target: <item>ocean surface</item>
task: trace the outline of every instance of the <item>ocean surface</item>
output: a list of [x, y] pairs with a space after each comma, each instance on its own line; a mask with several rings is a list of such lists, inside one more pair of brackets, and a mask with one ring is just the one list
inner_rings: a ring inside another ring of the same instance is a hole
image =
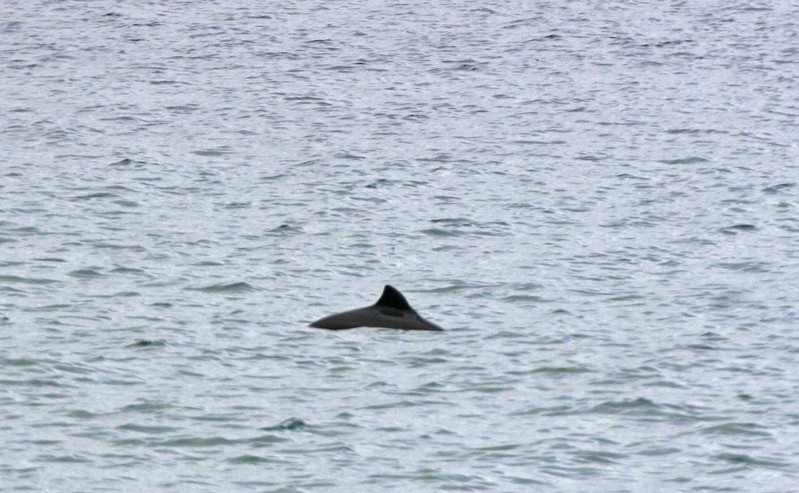
[[[4, 492], [377, 492], [381, 491], [592, 492], [786, 492], [799, 491], [799, 3], [786, 1], [647, 1], [330, 2], [4, 0], [0, 10], [0, 488]], [[375, 303], [386, 283], [400, 289], [421, 315], [447, 330], [437, 333], [365, 328], [336, 332], [307, 328], [318, 317]]]

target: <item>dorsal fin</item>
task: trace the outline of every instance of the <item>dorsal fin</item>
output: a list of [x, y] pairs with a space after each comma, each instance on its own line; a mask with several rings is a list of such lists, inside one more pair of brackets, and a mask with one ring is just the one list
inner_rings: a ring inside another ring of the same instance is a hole
[[382, 306], [389, 307], [401, 310], [412, 310], [407, 301], [401, 293], [390, 285], [386, 285], [380, 299], [376, 302], [375, 306]]

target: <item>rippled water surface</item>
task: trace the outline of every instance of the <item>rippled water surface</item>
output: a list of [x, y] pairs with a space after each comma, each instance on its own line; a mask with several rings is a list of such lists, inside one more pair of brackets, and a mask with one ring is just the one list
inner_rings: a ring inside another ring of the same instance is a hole
[[[0, 488], [4, 491], [607, 491], [792, 491], [799, 477], [799, 9], [794, 2], [345, 2], [11, 1], [0, 7], [0, 439]], [[306, 328], [316, 318], [375, 302], [386, 282], [398, 287], [422, 315], [448, 330], [439, 334], [361, 328], [337, 333]]]

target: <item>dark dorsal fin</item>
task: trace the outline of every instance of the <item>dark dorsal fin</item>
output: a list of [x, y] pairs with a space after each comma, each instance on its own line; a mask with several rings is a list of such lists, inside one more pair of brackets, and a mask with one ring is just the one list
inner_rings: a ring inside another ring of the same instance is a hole
[[374, 306], [382, 306], [389, 307], [401, 310], [412, 310], [409, 304], [401, 293], [390, 285], [386, 285], [380, 298]]

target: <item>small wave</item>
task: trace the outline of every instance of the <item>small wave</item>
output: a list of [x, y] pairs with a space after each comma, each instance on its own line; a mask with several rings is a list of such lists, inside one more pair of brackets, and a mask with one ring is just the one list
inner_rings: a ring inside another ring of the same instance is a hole
[[192, 151], [193, 154], [200, 156], [219, 156], [230, 153], [231, 150], [227, 145], [223, 145], [216, 148], [211, 148]]
[[186, 289], [210, 293], [238, 293], [252, 291], [254, 290], [253, 286], [245, 282], [234, 282], [236, 283], [222, 284], [216, 284], [198, 288], [188, 288]]
[[773, 466], [771, 467], [785, 467], [790, 465], [789, 463], [775, 460], [758, 459], [745, 454], [731, 453], [722, 453], [715, 456], [716, 458], [731, 464], [742, 465]]
[[87, 200], [99, 198], [107, 198], [111, 197], [115, 198], [119, 196], [111, 192], [95, 192], [84, 195], [74, 197], [74, 199], [79, 200]]
[[120, 274], [140, 274], [145, 273], [143, 269], [136, 268], [122, 267], [116, 267], [110, 271], [111, 273]]
[[124, 158], [119, 161], [110, 164], [107, 166], [120, 167], [126, 167], [131, 166], [136, 168], [140, 168], [147, 164], [146, 162], [133, 160], [128, 158]]
[[91, 278], [96, 278], [105, 277], [104, 274], [93, 269], [78, 269], [68, 273], [69, 276], [73, 277], [86, 279]]
[[179, 428], [168, 426], [151, 426], [128, 423], [117, 427], [118, 431], [119, 430], [133, 431], [146, 434], [154, 434], [154, 435], [174, 432], [179, 430]]
[[698, 431], [700, 434], [715, 435], [736, 435], [755, 436], [770, 437], [772, 434], [764, 430], [764, 427], [754, 423], [728, 423], [724, 424], [706, 427]]
[[572, 374], [589, 373], [594, 371], [588, 368], [580, 366], [571, 367], [543, 366], [545, 367], [540, 367], [533, 370], [533, 373], [561, 374]]
[[91, 463], [92, 461], [86, 458], [76, 455], [70, 455], [56, 456], [46, 455], [48, 456], [43, 456], [39, 459], [46, 462], [65, 463]]
[[425, 229], [420, 232], [431, 236], [444, 237], [450, 237], [459, 236], [463, 234], [462, 232], [456, 231], [447, 230], [439, 228], [428, 228], [430, 229]]
[[274, 461], [263, 457], [252, 455], [247, 454], [231, 458], [227, 462], [234, 464], [258, 464], [276, 462]]
[[267, 431], [294, 430], [303, 428], [307, 426], [305, 422], [298, 418], [293, 417], [283, 421], [276, 425], [270, 427], [266, 427], [260, 428], [260, 430]]
[[692, 156], [692, 157], [667, 160], [660, 160], [661, 163], [674, 165], [699, 163], [708, 161], [708, 159], [696, 156]]
[[163, 447], [187, 447], [191, 448], [204, 447], [214, 447], [237, 444], [239, 440], [233, 440], [221, 437], [185, 437], [183, 438], [177, 438], [159, 442], [155, 445]]
[[719, 229], [719, 231], [726, 234], [736, 234], [739, 232], [743, 232], [756, 231], [760, 228], [752, 224], [738, 224], [731, 226]]
[[282, 236], [286, 235], [302, 233], [303, 231], [301, 227], [288, 224], [280, 224], [282, 225], [273, 228], [265, 233], [269, 236]]
[[54, 279], [40, 278], [30, 278], [11, 275], [0, 275], [0, 282], [10, 282], [26, 284], [48, 284], [58, 282]]
[[140, 340], [136, 342], [131, 344], [125, 347], [132, 348], [149, 348], [162, 347], [166, 346], [166, 342], [162, 340]]
[[776, 185], [765, 188], [762, 191], [766, 193], [774, 194], [784, 190], [786, 190], [795, 186], [795, 183], [782, 183]]
[[769, 272], [769, 269], [767, 267], [768, 264], [764, 262], [754, 261], [749, 262], [725, 262], [716, 264], [717, 266], [727, 270], [747, 272]]
[[649, 399], [643, 398], [638, 398], [633, 400], [613, 401], [608, 401], [593, 407], [590, 412], [609, 414], [626, 414], [630, 413], [637, 414], [647, 414], [655, 412], [661, 407]]

